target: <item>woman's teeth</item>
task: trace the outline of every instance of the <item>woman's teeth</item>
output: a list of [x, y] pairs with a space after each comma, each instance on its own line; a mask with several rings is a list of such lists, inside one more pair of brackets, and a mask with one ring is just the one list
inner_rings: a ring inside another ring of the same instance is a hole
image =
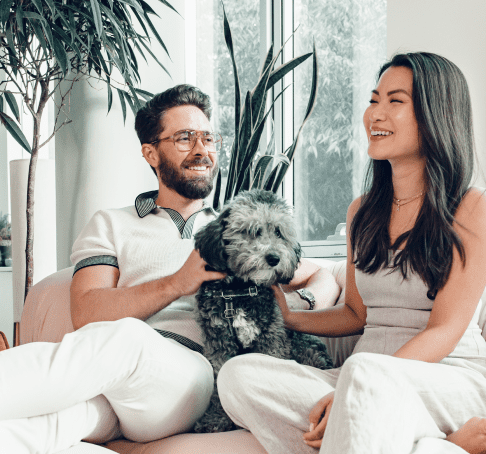
[[383, 135], [383, 136], [387, 136], [393, 134], [393, 132], [387, 131], [376, 131], [372, 130], [371, 133], [372, 136]]

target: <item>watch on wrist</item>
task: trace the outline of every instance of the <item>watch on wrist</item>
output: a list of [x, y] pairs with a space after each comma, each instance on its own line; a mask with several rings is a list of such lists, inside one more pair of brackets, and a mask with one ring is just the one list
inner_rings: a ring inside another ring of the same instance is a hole
[[314, 309], [316, 300], [312, 292], [305, 288], [301, 289], [296, 290], [300, 297], [309, 303], [309, 310], [313, 310]]

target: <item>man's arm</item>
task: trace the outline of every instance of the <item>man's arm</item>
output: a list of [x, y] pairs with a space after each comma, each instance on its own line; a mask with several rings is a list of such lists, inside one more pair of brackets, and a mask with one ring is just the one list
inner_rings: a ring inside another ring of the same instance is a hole
[[116, 320], [129, 317], [145, 320], [171, 303], [182, 296], [194, 294], [204, 281], [221, 279], [226, 275], [223, 273], [205, 270], [206, 263], [199, 255], [198, 251], [193, 251], [181, 269], [172, 275], [132, 287], [118, 288], [119, 272], [118, 268], [106, 265], [98, 265], [82, 268], [74, 275], [71, 286], [71, 315], [75, 331], [90, 322]]

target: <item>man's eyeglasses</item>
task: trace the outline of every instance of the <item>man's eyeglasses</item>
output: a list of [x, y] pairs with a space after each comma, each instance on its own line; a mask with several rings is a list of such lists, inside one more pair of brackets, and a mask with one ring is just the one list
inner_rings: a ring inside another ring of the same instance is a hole
[[184, 152], [192, 151], [195, 146], [197, 139], [200, 138], [203, 145], [209, 153], [216, 153], [221, 149], [222, 141], [221, 134], [202, 131], [190, 130], [182, 130], [184, 131], [179, 131], [169, 137], [163, 138], [150, 142], [152, 145], [162, 141], [173, 141], [174, 144], [177, 150]]

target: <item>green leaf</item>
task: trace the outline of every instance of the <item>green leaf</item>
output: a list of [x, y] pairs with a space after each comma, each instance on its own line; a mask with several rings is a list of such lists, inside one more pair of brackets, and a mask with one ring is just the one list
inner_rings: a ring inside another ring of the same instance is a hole
[[138, 42], [140, 42], [159, 65], [169, 76], [170, 78], [171, 76], [169, 72], [166, 68], [157, 58], [151, 50], [142, 39]]
[[218, 173], [215, 186], [213, 198], [213, 209], [217, 211], [221, 210], [220, 209], [220, 197], [222, 182], [222, 177], [221, 170], [219, 170]]
[[16, 11], [16, 21], [18, 26], [18, 30], [23, 34], [25, 35], [24, 17], [24, 13], [22, 8], [21, 5], [18, 5]]
[[35, 6], [40, 14], [43, 15], [44, 11], [43, 12], [43, 8], [41, 0], [32, 0], [32, 2]]
[[147, 24], [152, 32], [159, 43], [163, 48], [169, 57], [170, 59], [170, 55], [163, 41], [154, 26], [147, 13], [145, 12], [144, 11], [144, 16]]
[[[317, 96], [318, 82], [318, 65], [316, 48], [314, 42], [313, 51], [313, 69], [312, 76], [311, 89], [305, 115], [302, 123], [295, 138], [293, 143], [286, 153], [287, 157], [288, 157], [290, 162], [292, 162], [301, 132], [312, 111], [316, 101]], [[272, 189], [273, 192], [277, 192], [278, 188], [282, 182], [286, 172], [289, 166], [282, 165], [279, 173], [274, 182]]]
[[3, 112], [4, 110], [3, 97], [3, 93], [0, 93], [0, 111]]
[[5, 98], [11, 110], [18, 122], [20, 122], [20, 118], [19, 109], [17, 102], [14, 95], [9, 91], [5, 89], [4, 94]]
[[107, 75], [106, 79], [108, 94], [108, 107], [107, 116], [110, 111], [112, 106], [113, 98], [113, 96], [110, 77], [108, 76]]
[[92, 11], [95, 27], [98, 34], [98, 39], [102, 39], [104, 33], [103, 28], [103, 23], [101, 15], [100, 7], [98, 1], [99, 0], [90, 0]]
[[53, 47], [56, 60], [59, 65], [62, 72], [64, 76], [67, 74], [67, 66], [68, 68], [67, 59], [67, 55], [63, 45], [61, 41], [56, 38], [53, 37]]
[[180, 15], [178, 11], [170, 4], [165, 0], [158, 0], [166, 6], [173, 10], [175, 12], [179, 15]]
[[14, 38], [12, 30], [13, 24], [11, 23], [9, 27], [6, 30], [6, 35], [8, 46], [11, 51], [16, 59], [18, 58], [17, 55], [17, 53], [15, 47]]
[[276, 83], [280, 80], [289, 72], [313, 55], [313, 53], [310, 53], [294, 58], [293, 59], [283, 64], [274, 70], [271, 74], [268, 83], [268, 88], [272, 87]]
[[53, 1], [51, 0], [44, 0], [47, 4], [52, 14], [53, 18], [57, 15], [56, 14], [57, 10]]
[[144, 90], [136, 88], [134, 88], [134, 90], [136, 93], [141, 95], [146, 101], [150, 101], [154, 96], [154, 94]]
[[123, 91], [117, 88], [116, 89], [118, 93], [122, 109], [122, 112], [124, 124], [125, 124], [126, 120], [126, 105], [124, 93]]
[[10, 13], [10, 9], [12, 5], [13, 1], [14, 0], [1, 0], [0, 3], [0, 24], [4, 24], [8, 21]]
[[11, 135], [27, 152], [32, 153], [31, 147], [28, 142], [23, 133], [13, 119], [3, 112], [0, 112], [0, 121]]

